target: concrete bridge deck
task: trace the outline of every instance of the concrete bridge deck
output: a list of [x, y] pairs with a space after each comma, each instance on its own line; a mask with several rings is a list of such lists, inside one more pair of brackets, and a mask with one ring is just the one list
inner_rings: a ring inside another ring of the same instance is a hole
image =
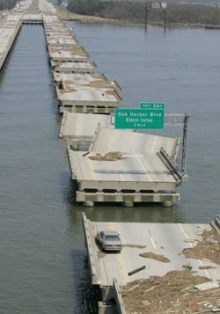
[[92, 142], [96, 130], [98, 125], [110, 127], [111, 125], [111, 115], [90, 114], [74, 113], [65, 111], [63, 115], [61, 125], [60, 134], [60, 138], [70, 139], [72, 144], [81, 144], [86, 142], [88, 146]]
[[51, 61], [51, 64], [53, 72], [60, 73], [94, 73], [96, 68], [96, 64], [95, 63], [83, 62], [57, 62]]
[[66, 62], [71, 61], [76, 61], [80, 62], [87, 61], [89, 57], [88, 53], [84, 50], [84, 48], [77, 45], [69, 47], [62, 48], [62, 47], [49, 47], [48, 49], [50, 58], [54, 61], [64, 61]]
[[[100, 304], [100, 313], [118, 313], [125, 314], [129, 312], [126, 309], [126, 302], [123, 297], [128, 283], [134, 283], [130, 288], [133, 292], [134, 297], [138, 295], [140, 302], [144, 302], [147, 297], [145, 291], [154, 289], [153, 278], [161, 278], [171, 272], [182, 272], [189, 267], [193, 277], [198, 276], [210, 280], [196, 289], [193, 284], [182, 291], [173, 277], [171, 285], [179, 289], [179, 306], [181, 303], [181, 295], [187, 292], [189, 288], [196, 290], [205, 291], [203, 300], [200, 304], [202, 310], [211, 313], [211, 310], [204, 307], [205, 302], [213, 304], [213, 299], [217, 299], [220, 291], [220, 265], [212, 260], [212, 258], [208, 259], [204, 255], [199, 258], [187, 257], [184, 253], [185, 248], [188, 250], [196, 247], [199, 242], [203, 241], [203, 233], [206, 232], [213, 234], [212, 238], [217, 237], [210, 224], [193, 224], [171, 223], [131, 223], [109, 222], [96, 222], [90, 221], [83, 213], [83, 222], [89, 263], [91, 274], [91, 284], [100, 286], [103, 299], [108, 306]], [[123, 244], [122, 252], [112, 253], [103, 252], [100, 248], [96, 241], [96, 234], [104, 230], [114, 230], [119, 233]], [[141, 282], [151, 278], [153, 283], [142, 291], [136, 292]], [[148, 297], [148, 306], [155, 301]], [[158, 302], [163, 300], [163, 296], [159, 295]], [[173, 305], [173, 299], [171, 296], [170, 309]], [[210, 247], [214, 244], [206, 242]], [[148, 252], [148, 257], [142, 256]], [[155, 257], [163, 257], [163, 259], [158, 259]], [[116, 301], [111, 305], [113, 299]], [[173, 306], [177, 311], [178, 307]], [[181, 311], [178, 313], [185, 313]], [[187, 307], [185, 303], [183, 305]]]

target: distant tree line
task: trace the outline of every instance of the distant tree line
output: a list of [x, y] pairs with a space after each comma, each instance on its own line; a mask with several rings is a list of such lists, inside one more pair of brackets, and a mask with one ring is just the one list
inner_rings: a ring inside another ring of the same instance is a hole
[[[104, 1], [98, 0], [69, 0], [68, 6], [68, 10], [75, 13], [85, 15], [90, 15], [95, 16], [93, 15], [102, 16], [102, 12], [104, 8]], [[107, 2], [106, 3], [107, 5]]]
[[[84, 15], [89, 15], [110, 18], [126, 20], [143, 23], [145, 18], [145, 4], [142, 2], [118, 1], [86, 0], [69, 0], [68, 8], [71, 12]], [[167, 23], [196, 24], [201, 24], [220, 25], [220, 8], [202, 5], [195, 5], [175, 3], [168, 3], [167, 14]], [[163, 12], [160, 10], [148, 10], [148, 21], [151, 23], [163, 23], [164, 19]]]
[[4, 10], [7, 9], [7, 10], [11, 9], [15, 6], [17, 2], [20, 2], [17, 0], [0, 0], [0, 10]]

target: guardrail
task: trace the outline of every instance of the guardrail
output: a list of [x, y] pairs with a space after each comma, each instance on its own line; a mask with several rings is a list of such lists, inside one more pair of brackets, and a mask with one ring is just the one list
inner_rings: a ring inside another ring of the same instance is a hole
[[119, 286], [118, 285], [117, 281], [114, 277], [113, 279], [113, 286], [115, 294], [115, 299], [117, 307], [118, 313], [121, 314], [126, 314], [126, 310], [125, 309], [124, 304], [120, 290]]
[[180, 170], [179, 170], [177, 165], [175, 161], [169, 156], [163, 147], [162, 147], [158, 153], [157, 153], [160, 158], [166, 166], [167, 166], [171, 173], [179, 184], [180, 183], [184, 180], [183, 179], [184, 173]]
[[90, 263], [91, 276], [92, 284], [94, 285], [98, 285], [100, 284], [97, 277], [96, 267], [96, 263], [92, 248], [92, 242], [90, 229], [88, 221], [85, 214], [83, 212], [82, 218], [83, 216], [83, 224], [86, 240], [86, 246], [88, 251], [89, 265]]
[[215, 219], [213, 219], [215, 220], [211, 222], [211, 226], [218, 232], [219, 235], [220, 233], [220, 215], [217, 215]]

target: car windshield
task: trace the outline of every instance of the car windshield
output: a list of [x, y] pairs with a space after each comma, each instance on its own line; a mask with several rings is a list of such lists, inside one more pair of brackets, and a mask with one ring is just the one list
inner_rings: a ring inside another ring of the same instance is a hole
[[120, 241], [119, 237], [116, 235], [106, 235], [105, 237], [105, 241]]

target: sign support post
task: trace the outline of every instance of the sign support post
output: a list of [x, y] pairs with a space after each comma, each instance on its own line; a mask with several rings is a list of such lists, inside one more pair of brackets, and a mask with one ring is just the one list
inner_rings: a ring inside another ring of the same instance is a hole
[[146, 0], [145, 5], [145, 29], [147, 30], [148, 16], [148, 3]]

